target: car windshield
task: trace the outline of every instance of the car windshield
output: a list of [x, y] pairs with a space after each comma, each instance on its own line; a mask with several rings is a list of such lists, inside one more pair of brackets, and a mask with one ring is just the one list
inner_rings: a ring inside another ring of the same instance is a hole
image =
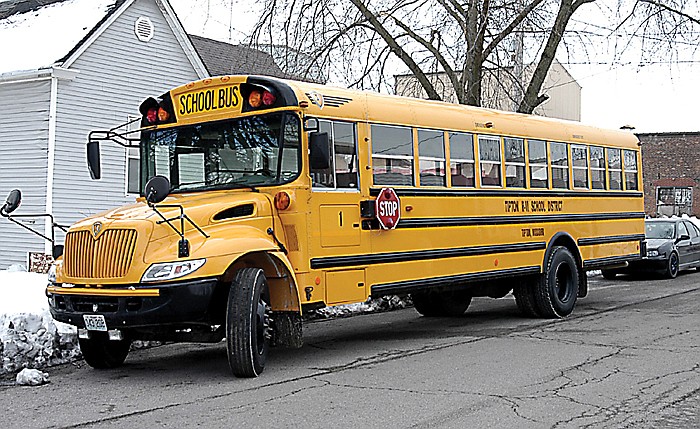
[[674, 223], [670, 222], [646, 222], [646, 233], [645, 231], [646, 238], [655, 239], [673, 239], [675, 235], [675, 228]]
[[142, 174], [142, 187], [148, 179], [156, 175], [161, 175], [170, 179], [172, 192], [191, 191], [275, 185], [288, 182], [298, 176], [300, 169], [300, 124], [298, 116], [290, 113], [263, 115], [143, 132], [142, 137], [142, 164], [146, 174]]

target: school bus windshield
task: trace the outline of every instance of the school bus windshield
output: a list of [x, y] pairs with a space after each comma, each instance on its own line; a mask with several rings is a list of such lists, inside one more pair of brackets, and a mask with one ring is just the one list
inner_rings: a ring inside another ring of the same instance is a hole
[[253, 116], [144, 132], [142, 136], [142, 160], [146, 174], [142, 176], [143, 183], [155, 175], [162, 175], [170, 180], [173, 192], [178, 192], [277, 185], [291, 181], [298, 176], [300, 169], [300, 121], [298, 116], [290, 113], [278, 113], [266, 115]]

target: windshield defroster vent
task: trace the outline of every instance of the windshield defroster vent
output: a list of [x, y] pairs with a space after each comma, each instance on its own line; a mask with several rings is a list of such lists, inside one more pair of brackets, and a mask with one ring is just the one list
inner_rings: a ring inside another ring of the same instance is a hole
[[251, 216], [254, 212], [254, 204], [246, 204], [237, 206], [226, 209], [216, 214], [213, 218], [215, 221], [219, 221], [234, 218], [247, 216]]

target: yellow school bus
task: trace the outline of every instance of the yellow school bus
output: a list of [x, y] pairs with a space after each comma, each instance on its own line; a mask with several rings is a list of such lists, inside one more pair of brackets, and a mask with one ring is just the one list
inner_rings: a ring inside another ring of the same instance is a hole
[[461, 316], [475, 296], [503, 297], [512, 292], [521, 311], [532, 317], [559, 318], [571, 314], [577, 299], [587, 294], [586, 270], [623, 266], [643, 253], [644, 223], [640, 149], [635, 135], [539, 117], [256, 76], [220, 76], [189, 83], [141, 104], [141, 127], [131, 140], [115, 131], [92, 133], [86, 150], [92, 178], [100, 178], [100, 140], [112, 140], [139, 146], [143, 193], [134, 204], [84, 219], [69, 227], [64, 251], [47, 291], [54, 319], [78, 326], [81, 351], [90, 366], [107, 369], [123, 364], [133, 340], [216, 342], [226, 338], [229, 365], [235, 376], [254, 377], [263, 372], [270, 345], [301, 346], [302, 312], [394, 294], [410, 294], [417, 311], [425, 316]]

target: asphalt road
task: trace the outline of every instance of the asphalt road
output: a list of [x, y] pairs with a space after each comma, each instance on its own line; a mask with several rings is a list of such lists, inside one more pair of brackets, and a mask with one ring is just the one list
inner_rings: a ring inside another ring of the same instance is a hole
[[297, 350], [273, 349], [264, 375], [256, 379], [234, 379], [229, 373], [223, 345], [174, 344], [131, 353], [124, 367], [110, 371], [95, 371], [81, 363], [50, 368], [51, 384], [38, 387], [0, 386], [0, 428], [90, 427], [146, 428], [175, 427], [431, 428], [689, 428], [700, 426], [700, 273], [690, 272], [674, 280], [623, 278], [610, 282], [599, 276], [591, 278], [590, 295], [579, 302], [571, 317], [557, 321], [521, 318], [511, 296], [498, 300], [476, 298], [464, 318], [422, 318], [412, 309], [305, 324], [305, 347]]

